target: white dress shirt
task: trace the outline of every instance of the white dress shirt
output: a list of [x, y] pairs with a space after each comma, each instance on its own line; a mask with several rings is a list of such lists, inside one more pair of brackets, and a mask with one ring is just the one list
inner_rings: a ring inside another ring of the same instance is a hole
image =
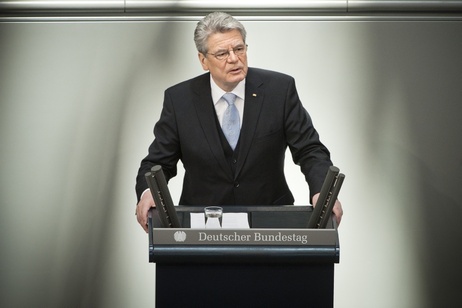
[[[222, 97], [226, 92], [221, 89], [214, 81], [210, 75], [211, 92], [212, 98], [218, 119], [221, 127], [222, 123], [223, 115], [225, 111], [228, 106], [228, 104]], [[242, 122], [244, 109], [245, 87], [245, 78], [230, 92], [236, 95], [235, 105], [239, 113], [240, 121], [240, 125], [242, 128]]]

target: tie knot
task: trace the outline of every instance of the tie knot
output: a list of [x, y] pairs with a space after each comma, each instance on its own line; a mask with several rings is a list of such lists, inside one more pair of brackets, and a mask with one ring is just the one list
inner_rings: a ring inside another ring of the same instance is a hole
[[236, 95], [232, 93], [226, 93], [222, 96], [223, 98], [228, 104], [229, 105], [233, 105], [236, 99]]

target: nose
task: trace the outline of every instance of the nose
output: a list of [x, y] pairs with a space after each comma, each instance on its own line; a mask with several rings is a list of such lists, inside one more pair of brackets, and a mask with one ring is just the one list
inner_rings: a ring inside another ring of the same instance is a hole
[[227, 59], [228, 62], [236, 62], [238, 59], [237, 55], [235, 54], [233, 50], [230, 50], [229, 53], [229, 55]]

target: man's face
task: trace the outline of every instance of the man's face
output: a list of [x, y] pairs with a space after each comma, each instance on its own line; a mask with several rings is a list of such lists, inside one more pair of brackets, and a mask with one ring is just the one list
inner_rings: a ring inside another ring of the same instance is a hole
[[[199, 59], [204, 70], [210, 71], [212, 77], [216, 84], [225, 91], [229, 92], [235, 88], [237, 84], [245, 78], [248, 70], [247, 57], [246, 51], [242, 56], [237, 56], [232, 50], [238, 47], [242, 47], [245, 48], [245, 44], [239, 31], [237, 29], [223, 33], [216, 33], [211, 35], [208, 39], [208, 53], [205, 55], [199, 52]], [[213, 54], [217, 54], [228, 51], [229, 51], [229, 56], [223, 60], [218, 60]]]

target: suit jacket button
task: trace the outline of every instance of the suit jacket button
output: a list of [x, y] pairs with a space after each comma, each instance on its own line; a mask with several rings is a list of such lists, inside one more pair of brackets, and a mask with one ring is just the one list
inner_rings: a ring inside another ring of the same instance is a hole
[[232, 164], [234, 164], [238, 163], [237, 162], [236, 158], [235, 160], [234, 158], [232, 162], [234, 163]]
[[237, 182], [234, 184], [235, 188], [238, 188], [239, 187], [239, 183]]

